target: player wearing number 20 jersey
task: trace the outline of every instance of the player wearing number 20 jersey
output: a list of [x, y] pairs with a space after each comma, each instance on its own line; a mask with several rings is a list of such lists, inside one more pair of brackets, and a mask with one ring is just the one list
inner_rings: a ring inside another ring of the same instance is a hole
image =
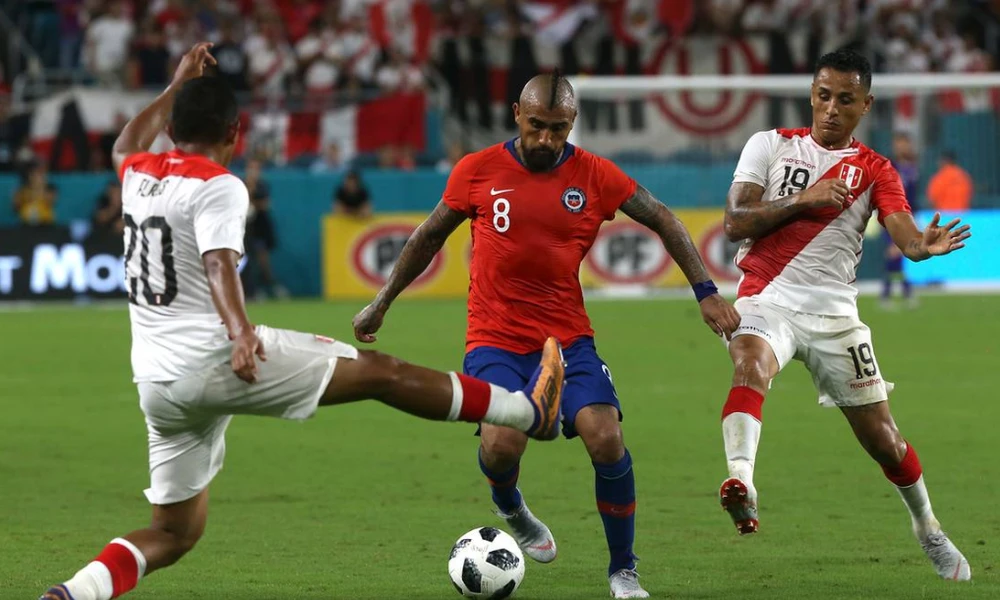
[[762, 418], [762, 405], [773, 378], [794, 358], [803, 362], [811, 374], [822, 404], [840, 408], [861, 443], [896, 487], [910, 513], [914, 534], [942, 578], [962, 580], [972, 577], [968, 562], [943, 532], [932, 511], [917, 454], [896, 428], [886, 401], [893, 386], [886, 381], [874, 354], [871, 332], [858, 316], [854, 282], [868, 220], [875, 214], [893, 241], [910, 260], [922, 260], [961, 249], [969, 227], [956, 228], [957, 220], [941, 228], [936, 218], [921, 232], [914, 222], [898, 174], [887, 160], [853, 138], [854, 129], [872, 106], [871, 67], [865, 58], [848, 50], [822, 56], [815, 70], [811, 96], [813, 122], [810, 128], [775, 130], [757, 133], [747, 143], [737, 165], [727, 203], [725, 230], [732, 241], [744, 240], [736, 261], [743, 273], [736, 304], [742, 320], [728, 348], [734, 365], [733, 385], [723, 409], [722, 427], [729, 474], [720, 489], [720, 500], [741, 535], [758, 531], [757, 494], [753, 476]]
[[[540, 440], [558, 437], [564, 369], [558, 340], [549, 337], [530, 379], [520, 391], [509, 391], [465, 375], [430, 370], [321, 336], [252, 325], [246, 313], [237, 267], [241, 255], [248, 202], [247, 188], [227, 170], [239, 136], [238, 106], [232, 90], [219, 78], [202, 75], [205, 65], [213, 62], [206, 43], [200, 43], [183, 57], [172, 85], [125, 126], [111, 153], [122, 182], [127, 282], [133, 338], [132, 366], [148, 434], [150, 486], [144, 493], [153, 506], [151, 524], [114, 540], [69, 580], [48, 589], [40, 600], [109, 600], [129, 593], [143, 576], [174, 563], [192, 549], [206, 528], [209, 485], [222, 467], [225, 454], [225, 432], [234, 414], [247, 414], [299, 420], [310, 418], [318, 408], [371, 398], [416, 416], [434, 420], [484, 422], [513, 427]], [[148, 153], [152, 141], [166, 126], [178, 149], [164, 154]]]
[[204, 156], [174, 150], [163, 154], [142, 153], [129, 156], [121, 168], [126, 254], [126, 283], [129, 295], [132, 336], [132, 365], [135, 382], [173, 381], [204, 369], [206, 365], [221, 364], [228, 359], [232, 344], [212, 300], [205, 270], [202, 265], [202, 255], [209, 250], [224, 248], [243, 254], [244, 225], [249, 205], [247, 186], [225, 168]]

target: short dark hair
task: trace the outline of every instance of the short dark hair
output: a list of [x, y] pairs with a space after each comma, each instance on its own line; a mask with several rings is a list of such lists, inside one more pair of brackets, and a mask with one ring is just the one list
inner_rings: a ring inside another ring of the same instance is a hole
[[814, 72], [814, 79], [822, 69], [827, 68], [843, 73], [858, 73], [861, 83], [867, 91], [871, 88], [872, 78], [872, 69], [869, 60], [863, 55], [854, 50], [847, 48], [842, 48], [824, 55], [817, 61]]
[[171, 120], [174, 142], [179, 143], [193, 143], [220, 144], [225, 142], [231, 127], [237, 122], [239, 117], [237, 101], [232, 90], [225, 80], [219, 77], [204, 76], [186, 81], [175, 97], [172, 111]]

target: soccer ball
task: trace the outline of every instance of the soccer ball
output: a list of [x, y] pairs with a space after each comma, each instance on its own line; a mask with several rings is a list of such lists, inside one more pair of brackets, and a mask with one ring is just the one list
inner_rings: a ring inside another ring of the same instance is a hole
[[449, 574], [454, 585], [460, 594], [465, 597], [498, 600], [510, 597], [514, 594], [523, 580], [525, 569], [524, 559], [521, 551], [514, 539], [508, 534], [494, 527], [482, 527], [470, 531], [459, 538], [452, 548], [448, 564]]

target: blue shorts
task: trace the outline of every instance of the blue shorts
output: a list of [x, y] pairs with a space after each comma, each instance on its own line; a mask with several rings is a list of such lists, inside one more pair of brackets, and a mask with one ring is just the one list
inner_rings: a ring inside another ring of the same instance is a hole
[[[606, 404], [616, 407], [621, 421], [622, 413], [610, 370], [597, 353], [593, 337], [582, 337], [563, 350], [564, 358], [567, 364], [565, 385], [563, 397], [563, 436], [571, 438], [577, 435], [574, 425], [577, 414], [583, 407], [595, 404]], [[541, 352], [520, 354], [492, 347], [474, 348], [466, 355], [463, 368], [465, 374], [513, 391], [523, 389], [539, 364]]]

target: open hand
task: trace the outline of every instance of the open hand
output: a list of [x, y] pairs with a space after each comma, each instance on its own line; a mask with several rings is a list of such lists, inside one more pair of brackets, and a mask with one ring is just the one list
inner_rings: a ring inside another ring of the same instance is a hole
[[260, 358], [261, 362], [267, 360], [263, 345], [254, 331], [249, 329], [233, 339], [233, 345], [231, 357], [231, 364], [233, 372], [242, 380], [249, 383], [255, 383], [258, 370], [255, 358]]
[[965, 246], [964, 241], [972, 236], [970, 232], [971, 227], [967, 224], [955, 229], [962, 220], [957, 217], [944, 226], [939, 226], [941, 215], [936, 212], [930, 223], [923, 231], [923, 244], [928, 254], [932, 256], [946, 255]]
[[732, 334], [739, 326], [741, 318], [737, 310], [727, 301], [718, 294], [714, 294], [705, 298], [699, 303], [703, 319], [708, 326], [717, 334], [729, 340]]

